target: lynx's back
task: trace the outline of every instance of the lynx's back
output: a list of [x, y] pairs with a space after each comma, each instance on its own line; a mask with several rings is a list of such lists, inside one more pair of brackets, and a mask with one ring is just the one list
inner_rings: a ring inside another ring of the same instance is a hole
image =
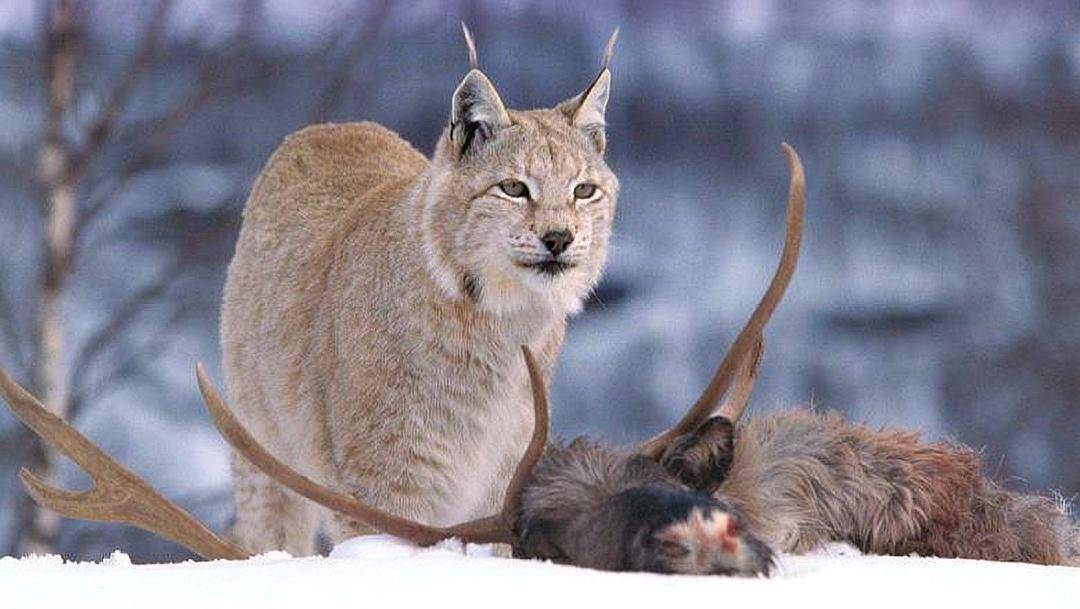
[[[222, 315], [222, 342], [230, 394], [250, 380], [252, 371], [265, 371], [266, 377], [291, 381], [280, 388], [281, 397], [297, 392], [300, 371], [286, 367], [273, 356], [278, 347], [289, 348], [287, 356], [292, 367], [305, 358], [302, 349], [313, 349], [315, 314], [325, 307], [326, 282], [345, 239], [354, 238], [380, 243], [381, 251], [394, 250], [405, 229], [394, 212], [429, 163], [422, 155], [393, 132], [374, 122], [314, 125], [289, 136], [275, 152], [254, 185], [245, 208], [242, 229], [226, 283]], [[374, 266], [380, 262], [371, 250], [352, 252]], [[250, 403], [239, 399], [239, 407], [244, 410]]]
[[245, 230], [256, 225], [283, 233], [294, 231], [325, 231], [342, 220], [342, 214], [358, 209], [372, 211], [400, 201], [404, 192], [428, 165], [427, 159], [395, 133], [374, 122], [314, 125], [288, 136], [270, 159], [253, 188], [244, 212]]

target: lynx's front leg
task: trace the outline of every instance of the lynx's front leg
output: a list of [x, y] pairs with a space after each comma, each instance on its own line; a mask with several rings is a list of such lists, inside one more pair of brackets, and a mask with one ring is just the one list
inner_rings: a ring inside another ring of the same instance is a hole
[[236, 519], [232, 529], [232, 536], [239, 545], [255, 553], [261, 553], [276, 550], [284, 550], [295, 556], [307, 556], [316, 553], [316, 533], [319, 522], [319, 507], [285, 489], [242, 459], [234, 454], [232, 465], [235, 493]]
[[[345, 487], [349, 493], [358, 499], [402, 517], [425, 523], [442, 524], [429, 500], [422, 493], [415, 491], [404, 491], [399, 487], [386, 484], [385, 478], [376, 476], [365, 479], [352, 477]], [[335, 545], [354, 537], [376, 534], [378, 531], [363, 523], [335, 511], [326, 523], [327, 534], [331, 543]]]

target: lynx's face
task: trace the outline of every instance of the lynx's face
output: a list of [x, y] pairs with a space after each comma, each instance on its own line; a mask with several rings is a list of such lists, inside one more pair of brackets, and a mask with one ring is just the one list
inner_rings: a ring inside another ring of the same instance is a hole
[[[425, 239], [438, 283], [452, 295], [469, 299], [485, 310], [506, 314], [533, 309], [539, 304], [562, 315], [578, 311], [604, 266], [619, 183], [603, 159], [602, 113], [585, 115], [597, 86], [551, 110], [506, 111], [485, 76], [474, 70], [456, 93], [455, 117], [436, 151], [428, 206], [425, 211]], [[607, 71], [598, 80], [606, 103]]]
[[577, 311], [586, 295], [598, 279], [605, 260], [619, 183], [585, 134], [572, 127], [560, 111], [511, 112], [513, 124], [497, 133], [481, 152], [461, 163], [445, 182], [443, 225], [450, 237], [447, 250], [462, 271], [462, 288], [480, 305], [493, 309], [520, 308], [524, 300], [541, 298], [567, 313]]

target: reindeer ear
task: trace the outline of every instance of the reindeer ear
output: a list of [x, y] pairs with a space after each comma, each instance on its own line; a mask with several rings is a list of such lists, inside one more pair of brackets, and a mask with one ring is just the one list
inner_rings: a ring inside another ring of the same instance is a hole
[[499, 130], [510, 125], [510, 118], [497, 91], [489, 79], [479, 69], [471, 69], [453, 93], [450, 132], [450, 138], [460, 158], [482, 147]]
[[660, 458], [660, 463], [669, 473], [673, 474], [690, 488], [711, 494], [717, 490], [727, 477], [733, 460], [735, 436], [733, 422], [722, 416], [716, 416], [709, 419], [693, 431], [678, 437], [665, 449]]

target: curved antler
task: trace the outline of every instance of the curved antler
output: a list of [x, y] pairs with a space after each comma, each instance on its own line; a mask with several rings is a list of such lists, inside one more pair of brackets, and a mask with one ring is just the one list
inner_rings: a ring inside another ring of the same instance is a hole
[[761, 335], [758, 335], [754, 348], [743, 360], [733, 382], [733, 386], [723, 404], [716, 413], [734, 422], [741, 417], [748, 405], [749, 399], [756, 382], [764, 352], [764, 341]]
[[760, 356], [763, 329], [785, 293], [797, 263], [802, 239], [805, 210], [805, 175], [799, 156], [790, 145], [783, 143], [781, 147], [788, 160], [790, 178], [786, 220], [786, 237], [778, 267], [766, 292], [725, 356], [705, 391], [683, 418], [673, 427], [643, 443], [637, 450], [642, 454], [656, 458], [671, 441], [697, 427], [716, 412], [721, 400], [727, 393], [737, 373], [738, 377], [732, 399], [724, 406], [724, 414], [734, 421], [742, 414], [755, 380]]
[[206, 405], [220, 433], [240, 455], [277, 482], [297, 493], [329, 509], [362, 522], [377, 530], [425, 546], [453, 537], [475, 543], [516, 543], [516, 535], [514, 531], [520, 494], [534, 466], [541, 456], [547, 441], [548, 425], [548, 402], [542, 378], [529, 348], [522, 346], [532, 388], [535, 423], [532, 438], [507, 488], [503, 509], [499, 514], [448, 527], [428, 526], [372, 507], [347, 494], [326, 487], [297, 472], [274, 457], [243, 427], [214, 388], [201, 364], [197, 365], [197, 379]]
[[25, 468], [20, 471], [22, 481], [31, 497], [39, 504], [69, 518], [126, 523], [154, 533], [179, 543], [207, 559], [241, 559], [249, 557], [249, 553], [216, 535], [189, 513], [163, 497], [138, 476], [120, 465], [64, 420], [50, 412], [37, 399], [0, 370], [0, 391], [10, 410], [44, 441], [70, 458], [92, 477], [95, 486], [86, 491], [69, 491], [51, 486]]

